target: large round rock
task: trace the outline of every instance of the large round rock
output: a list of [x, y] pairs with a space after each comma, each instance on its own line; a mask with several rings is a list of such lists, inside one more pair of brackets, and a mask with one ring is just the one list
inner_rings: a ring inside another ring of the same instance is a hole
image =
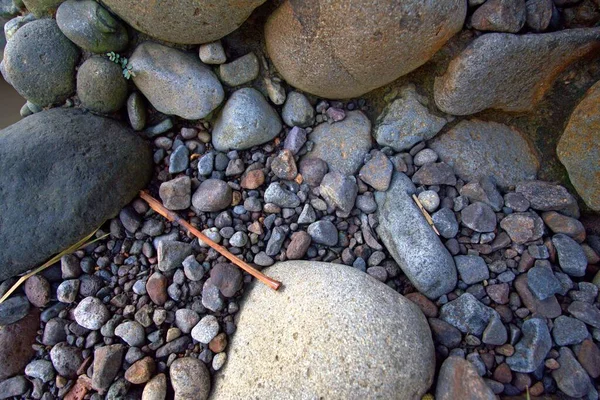
[[463, 0], [433, 1], [405, 0], [383, 0], [374, 2], [367, 0], [334, 1], [326, 0], [311, 0], [301, 1], [287, 0], [271, 15], [266, 25], [265, 32], [267, 50], [277, 69], [291, 85], [316, 95], [328, 98], [345, 98], [356, 97], [395, 80], [427, 62], [447, 40], [462, 28], [467, 9], [467, 2]]
[[43, 19], [30, 22], [19, 29], [8, 43], [4, 51], [3, 74], [6, 80], [26, 99], [39, 106], [45, 106], [65, 101], [75, 90], [75, 65], [79, 55], [79, 50], [60, 30], [53, 19]]
[[92, 57], [84, 62], [79, 68], [77, 76], [77, 93], [84, 107], [92, 111], [103, 113], [109, 113], [117, 111], [124, 106], [127, 96], [127, 83], [122, 74], [121, 68], [116, 64], [107, 59], [99, 57]]
[[145, 42], [138, 46], [130, 58], [130, 63], [133, 73], [133, 80], [135, 84], [155, 108], [162, 113], [176, 115], [184, 119], [193, 120], [204, 118], [224, 100], [224, 89], [215, 74], [195, 56], [167, 46], [152, 42]]
[[213, 400], [246, 398], [250, 392], [253, 398], [272, 398], [275, 392], [278, 398], [366, 399], [371, 398], [398, 399], [420, 399], [432, 383], [435, 365], [433, 342], [427, 322], [418, 307], [384, 284], [357, 270], [343, 265], [314, 262], [293, 261], [278, 264], [264, 271], [267, 275], [283, 282], [284, 287], [277, 292], [259, 283], [254, 285], [242, 304], [236, 331], [228, 352], [228, 361], [222, 373], [216, 377]]
[[196, 44], [209, 42], [220, 38], [230, 33], [239, 27], [250, 15], [255, 8], [262, 4], [265, 0], [144, 0], [129, 1], [125, 0], [103, 0], [103, 3], [135, 29], [154, 37], [168, 42], [184, 44]]
[[568, 172], [570, 181], [587, 205], [595, 211], [600, 211], [600, 81], [592, 87], [571, 115], [569, 122], [558, 144], [557, 155]]
[[0, 132], [0, 195], [3, 211], [0, 215], [0, 242], [2, 246], [0, 253], [0, 280], [32, 268], [86, 236], [108, 219], [116, 215], [123, 206], [130, 202], [149, 180], [152, 172], [152, 153], [144, 141], [140, 139], [118, 122], [73, 109], [53, 109], [32, 115]]

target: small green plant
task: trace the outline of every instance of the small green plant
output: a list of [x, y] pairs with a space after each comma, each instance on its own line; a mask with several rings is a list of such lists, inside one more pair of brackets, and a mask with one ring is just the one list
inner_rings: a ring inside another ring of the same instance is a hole
[[123, 71], [122, 72], [124, 77], [129, 80], [131, 77], [135, 77], [135, 73], [133, 71], [132, 67], [129, 63], [128, 58], [122, 56], [114, 52], [105, 53], [109, 60], [115, 63], [121, 67]]

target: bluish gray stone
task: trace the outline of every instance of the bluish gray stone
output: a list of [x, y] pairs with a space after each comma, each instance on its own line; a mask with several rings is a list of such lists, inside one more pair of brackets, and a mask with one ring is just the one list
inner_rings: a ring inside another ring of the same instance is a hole
[[493, 313], [487, 326], [482, 335], [482, 342], [486, 344], [497, 346], [503, 345], [507, 342], [508, 338], [506, 327], [504, 326], [500, 317], [497, 313]]
[[565, 273], [571, 276], [578, 277], [584, 277], [587, 266], [587, 258], [583, 249], [578, 243], [568, 236], [564, 234], [557, 234], [552, 237], [552, 242], [558, 254], [558, 261], [561, 268]]
[[592, 387], [592, 383], [586, 371], [577, 360], [570, 348], [563, 347], [559, 350], [560, 356], [556, 359], [560, 366], [560, 367], [552, 372], [552, 376], [556, 382], [559, 389], [567, 395], [574, 398], [581, 398], [587, 395], [590, 391]]
[[350, 176], [346, 176], [336, 170], [325, 175], [319, 188], [321, 197], [323, 197], [330, 205], [335, 207], [343, 212], [349, 213], [354, 206], [356, 197], [358, 193], [358, 188], [355, 177]]
[[305, 130], [296, 126], [294, 126], [288, 133], [284, 142], [284, 149], [290, 150], [293, 154], [297, 154], [301, 150], [302, 146], [306, 143], [307, 139], [307, 134]]
[[589, 333], [585, 324], [585, 323], [577, 319], [562, 315], [554, 320], [554, 326], [552, 330], [552, 335], [557, 345], [562, 346], [567, 346], [581, 343], [585, 339], [589, 336]]
[[215, 156], [213, 152], [208, 152], [201, 157], [198, 162], [198, 172], [200, 175], [207, 176], [211, 174], [213, 170], [213, 168]]
[[268, 256], [274, 256], [278, 255], [281, 249], [283, 243], [287, 236], [285, 230], [281, 227], [275, 227], [272, 232], [269, 240], [266, 247], [265, 251]]
[[496, 228], [496, 216], [491, 207], [483, 202], [476, 202], [468, 206], [461, 211], [462, 223], [469, 228], [477, 232], [485, 233], [486, 232], [493, 232]]
[[260, 92], [252, 88], [242, 88], [232, 94], [221, 111], [214, 125], [212, 135], [212, 141], [214, 148], [220, 151], [235, 150], [244, 150], [271, 141], [281, 132], [282, 126], [278, 113], [271, 106]]
[[282, 110], [282, 117], [284, 122], [291, 127], [299, 127], [303, 128], [312, 125], [314, 122], [316, 112], [304, 94], [294, 91], [293, 91], [287, 94], [287, 98]]
[[386, 107], [377, 120], [374, 136], [379, 145], [392, 147], [395, 151], [399, 152], [410, 149], [419, 142], [433, 138], [447, 123], [445, 119], [431, 114], [426, 106], [426, 98], [421, 96], [417, 93], [414, 85], [410, 84], [400, 89], [399, 97]]
[[543, 320], [537, 318], [533, 318], [524, 322], [521, 329], [523, 337], [516, 345], [514, 355], [505, 359], [512, 371], [526, 373], [534, 372], [543, 362], [546, 356], [552, 347], [552, 340], [546, 324]]
[[435, 226], [438, 230], [441, 236], [447, 239], [454, 238], [457, 234], [459, 229], [459, 225], [457, 221], [456, 217], [454, 213], [451, 209], [445, 207], [431, 215]]
[[257, 78], [260, 69], [258, 57], [252, 52], [238, 58], [231, 62], [226, 64], [221, 64], [219, 67], [219, 74], [221, 81], [230, 86], [238, 86], [252, 81]]
[[456, 286], [457, 276], [453, 258], [430, 226], [410, 195], [416, 194], [416, 188], [409, 178], [404, 174], [396, 172], [392, 180], [390, 187], [387, 192], [376, 192], [375, 197], [378, 207], [379, 225], [376, 229], [385, 246], [415, 287], [422, 293], [431, 299], [435, 299], [453, 290]]
[[173, 152], [170, 157], [169, 172], [171, 174], [176, 174], [184, 171], [188, 168], [189, 164], [189, 151], [186, 145], [181, 145], [176, 148]]
[[561, 288], [560, 281], [555, 276], [551, 268], [539, 266], [535, 266], [527, 272], [527, 277], [528, 287], [536, 298], [540, 300], [544, 300], [553, 295], [560, 292]]
[[297, 195], [288, 190], [283, 188], [279, 182], [274, 182], [269, 185], [269, 187], [265, 190], [264, 197], [265, 202], [275, 204], [281, 207], [290, 208], [294, 208], [300, 205], [300, 200]]
[[600, 329], [600, 310], [591, 304], [579, 301], [575, 301], [568, 306], [568, 312], [576, 318], [595, 328]]
[[26, 296], [13, 296], [4, 301], [0, 306], [0, 326], [9, 325], [18, 321], [25, 317], [29, 311], [30, 307], [30, 304]]
[[454, 257], [455, 264], [461, 280], [469, 285], [474, 284], [489, 279], [489, 271], [485, 262], [484, 259], [478, 256], [468, 255], [459, 255]]
[[307, 233], [311, 236], [312, 241], [316, 243], [321, 244], [328, 246], [335, 246], [338, 242], [338, 231], [334, 224], [330, 221], [326, 220], [322, 220], [313, 223], [309, 225], [307, 229]]
[[192, 248], [191, 244], [177, 241], [163, 240], [158, 245], [157, 251], [158, 265], [158, 269], [163, 272], [172, 270], [181, 267], [183, 262], [188, 256], [192, 254]]
[[440, 319], [459, 329], [462, 333], [469, 333], [477, 336], [481, 336], [493, 316], [498, 316], [496, 311], [486, 306], [469, 293], [464, 293], [457, 299], [449, 302], [442, 306], [440, 312]]

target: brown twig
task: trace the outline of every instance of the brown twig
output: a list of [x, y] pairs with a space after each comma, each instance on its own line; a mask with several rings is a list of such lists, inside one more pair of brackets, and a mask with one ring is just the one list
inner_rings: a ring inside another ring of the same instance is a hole
[[165, 208], [159, 201], [154, 198], [146, 191], [140, 191], [140, 197], [147, 202], [152, 209], [170, 221], [179, 223], [182, 226], [203, 242], [207, 244], [231, 261], [231, 262], [274, 290], [278, 290], [282, 283], [263, 274], [232, 254], [227, 249], [213, 241], [175, 213]]
[[427, 211], [425, 209], [415, 194], [413, 194], [412, 197], [415, 202], [429, 224], [437, 235], [440, 236], [439, 232], [435, 226], [433, 221], [431, 217]]

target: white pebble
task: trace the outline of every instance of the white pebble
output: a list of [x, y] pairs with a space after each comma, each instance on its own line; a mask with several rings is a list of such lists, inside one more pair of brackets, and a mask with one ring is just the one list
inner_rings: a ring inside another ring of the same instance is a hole
[[439, 207], [440, 201], [439, 195], [435, 191], [431, 190], [427, 190], [422, 192], [418, 195], [418, 199], [426, 210], [431, 213], [435, 211]]
[[225, 351], [220, 353], [216, 354], [213, 359], [212, 364], [213, 369], [216, 371], [220, 370], [223, 366], [226, 360], [226, 355]]
[[216, 316], [208, 315], [201, 319], [196, 326], [192, 329], [191, 334], [192, 338], [197, 341], [204, 344], [208, 344], [219, 332], [219, 325]]
[[433, 163], [437, 161], [438, 157], [437, 153], [434, 150], [427, 148], [418, 152], [415, 156], [413, 161], [415, 166], [422, 166], [426, 164]]

